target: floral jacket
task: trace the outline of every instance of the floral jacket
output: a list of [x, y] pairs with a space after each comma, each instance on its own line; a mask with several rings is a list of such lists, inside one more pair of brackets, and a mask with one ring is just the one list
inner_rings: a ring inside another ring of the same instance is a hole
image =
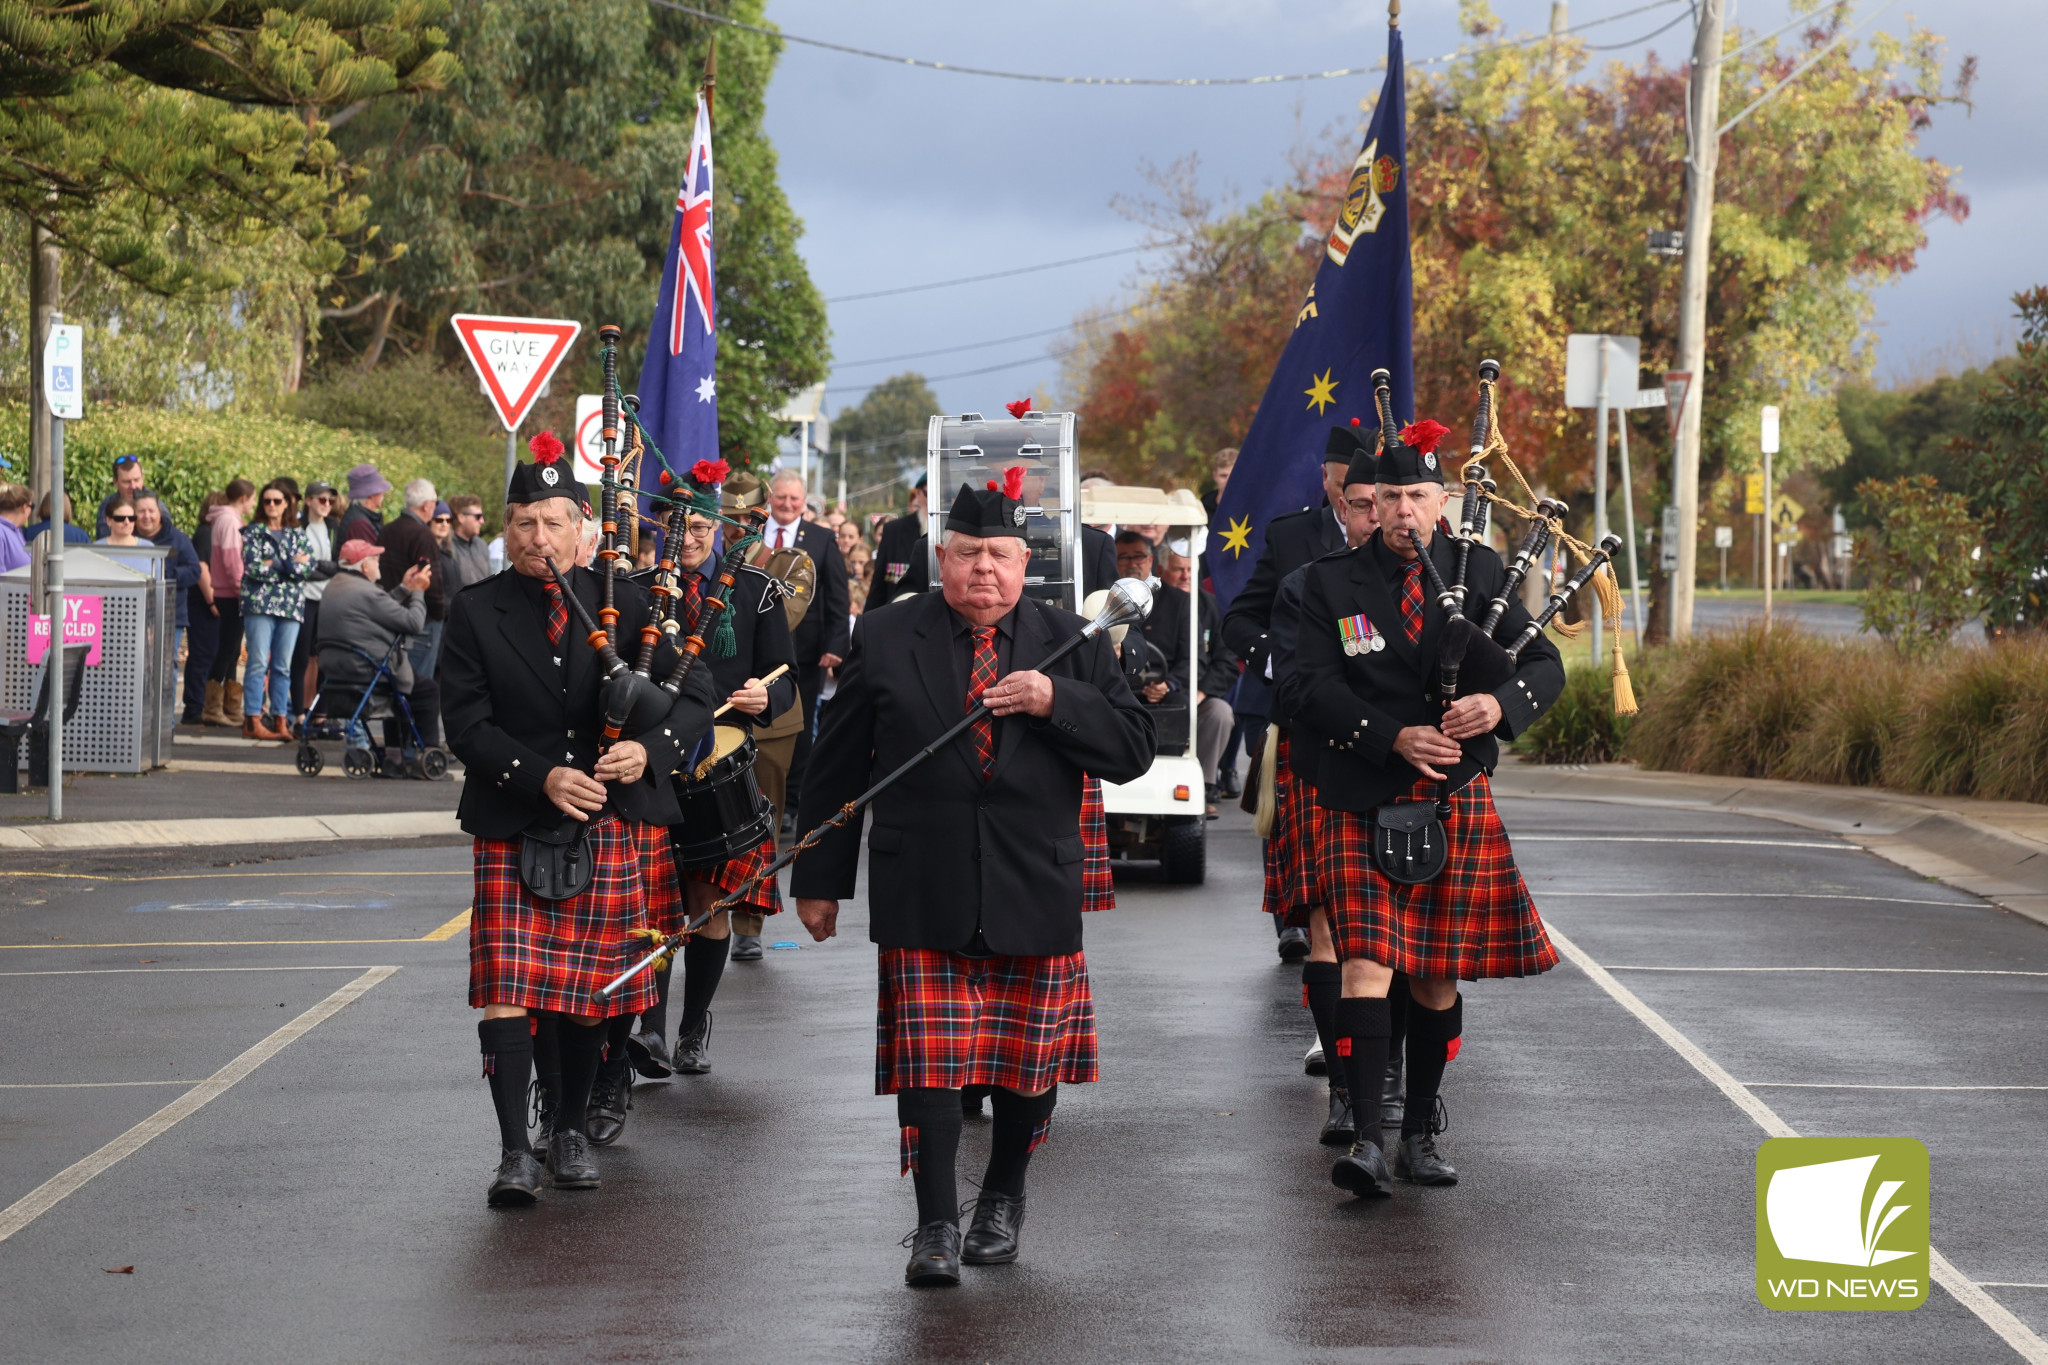
[[313, 554], [310, 542], [303, 528], [294, 527], [272, 530], [257, 522], [243, 527], [242, 546], [243, 575], [241, 587], [243, 615], [257, 614], [297, 621], [303, 621], [303, 584], [313, 571], [311, 563], [296, 563], [293, 556]]

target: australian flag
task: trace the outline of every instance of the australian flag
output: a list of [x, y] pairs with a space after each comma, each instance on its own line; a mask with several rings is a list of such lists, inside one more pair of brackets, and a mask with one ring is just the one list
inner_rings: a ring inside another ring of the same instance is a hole
[[1405, 425], [1413, 413], [1412, 290], [1406, 186], [1404, 73], [1400, 31], [1389, 33], [1387, 75], [1363, 144], [1352, 166], [1343, 205], [1323, 248], [1320, 266], [1248, 432], [1210, 529], [1206, 559], [1223, 609], [1247, 581], [1263, 548], [1265, 527], [1272, 518], [1322, 502], [1322, 459], [1330, 428], [1357, 420], [1370, 432], [1378, 423], [1370, 374], [1377, 368], [1389, 369], [1395, 419]]
[[[639, 386], [640, 422], [680, 476], [697, 461], [720, 458], [716, 391], [715, 277], [712, 236], [713, 164], [709, 107], [700, 93], [686, 171], [682, 181]], [[644, 475], [651, 489], [656, 475], [651, 463]]]

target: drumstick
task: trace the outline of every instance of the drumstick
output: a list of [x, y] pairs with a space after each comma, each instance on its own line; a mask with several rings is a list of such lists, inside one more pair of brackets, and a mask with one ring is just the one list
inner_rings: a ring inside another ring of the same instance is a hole
[[[784, 664], [776, 667], [758, 680], [764, 685], [771, 684], [788, 671], [790, 665]], [[733, 703], [729, 701], [718, 707], [712, 714], [714, 720], [724, 715], [733, 708]]]

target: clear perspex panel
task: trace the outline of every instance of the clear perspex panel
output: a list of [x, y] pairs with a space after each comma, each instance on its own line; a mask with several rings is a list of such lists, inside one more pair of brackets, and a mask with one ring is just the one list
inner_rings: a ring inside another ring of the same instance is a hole
[[928, 429], [929, 504], [932, 518], [930, 583], [935, 589], [940, 581], [935, 549], [945, 516], [963, 482], [980, 489], [1012, 466], [1023, 466], [1026, 539], [1031, 551], [1024, 592], [1077, 613], [1081, 605], [1078, 587], [1079, 524], [1074, 414], [1027, 412], [1023, 418], [985, 418], [973, 412], [956, 417], [933, 416]]

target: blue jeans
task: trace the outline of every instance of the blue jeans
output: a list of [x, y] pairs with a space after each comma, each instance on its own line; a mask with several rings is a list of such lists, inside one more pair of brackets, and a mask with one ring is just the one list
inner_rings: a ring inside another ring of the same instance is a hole
[[[243, 625], [248, 654], [243, 680], [245, 717], [266, 714], [287, 718], [291, 717], [289, 667], [300, 624], [290, 619], [254, 613], [244, 615]], [[268, 705], [265, 701], [266, 676], [268, 683]]]
[[406, 648], [408, 660], [416, 677], [430, 679], [435, 677], [445, 621], [427, 621], [424, 633], [408, 637]]

